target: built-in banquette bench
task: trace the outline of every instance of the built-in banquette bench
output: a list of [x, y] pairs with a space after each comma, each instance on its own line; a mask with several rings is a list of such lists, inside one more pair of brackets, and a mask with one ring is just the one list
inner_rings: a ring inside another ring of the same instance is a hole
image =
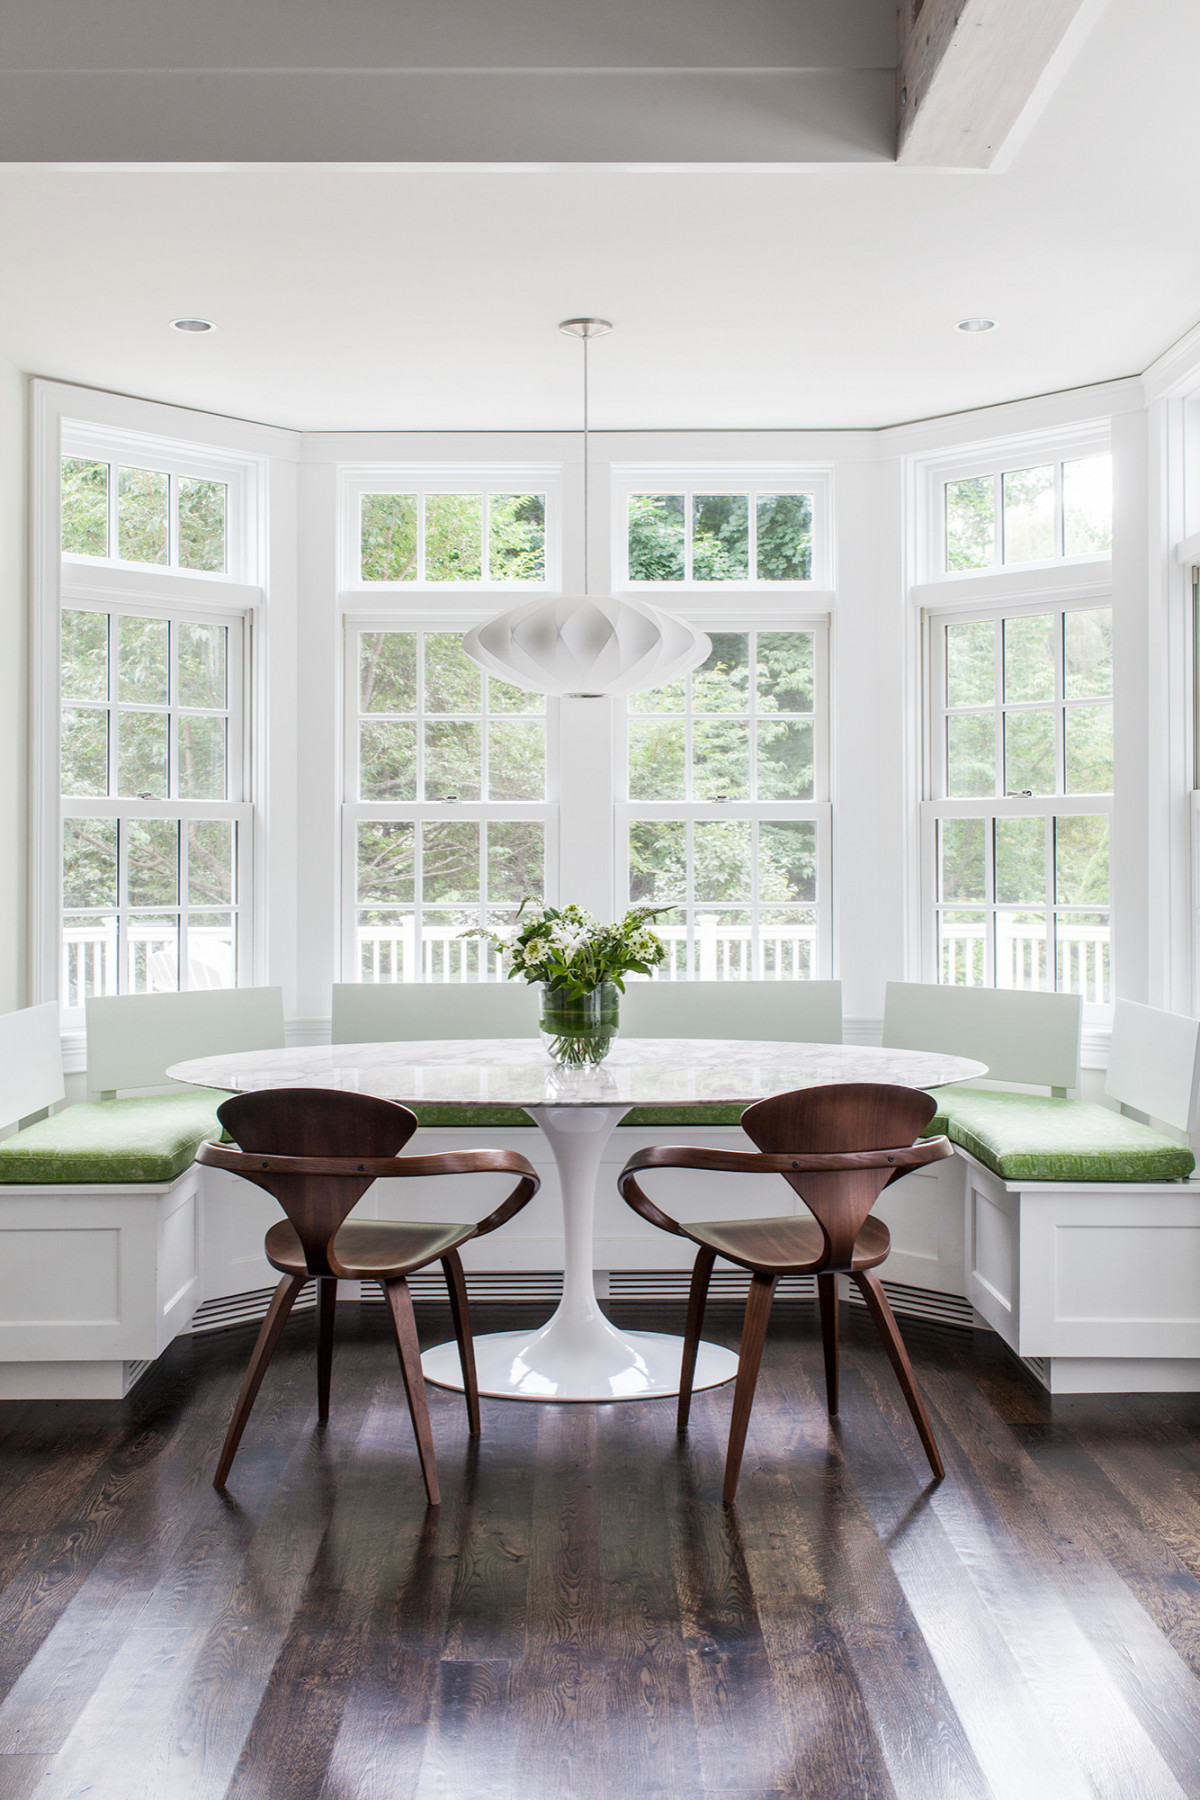
[[[0, 1115], [19, 1128], [0, 1140], [0, 1398], [111, 1398], [123, 1395], [141, 1370], [189, 1323], [204, 1294], [204, 1223], [195, 1153], [201, 1141], [220, 1132], [214, 1111], [222, 1095], [168, 1085], [165, 1066], [188, 1055], [277, 1047], [284, 1042], [281, 990], [273, 988], [93, 999], [87, 1006], [89, 1098], [19, 1127], [32, 1116], [60, 1106], [65, 1097], [58, 1005], [51, 1003], [0, 1017]], [[167, 1093], [127, 1092], [167, 1087]]]
[[[1125, 1001], [1116, 1003], [1104, 1105], [1067, 1097], [1079, 1084], [1080, 1004], [1076, 996], [889, 983], [883, 1040], [887, 1045], [968, 1055], [988, 1063], [990, 1086], [967, 1085], [937, 1092], [939, 1113], [929, 1130], [946, 1133], [958, 1153], [933, 1175], [947, 1196], [944, 1218], [961, 1217], [964, 1290], [974, 1307], [1053, 1392], [1200, 1390], [1200, 1182], [1192, 1178], [1200, 1075], [1200, 1022]], [[1051, 1089], [1050, 1095], [995, 1088], [996, 1082]]]
[[[893, 984], [888, 993], [885, 1042], [976, 1056], [999, 1081], [1052, 1089], [1051, 1095], [963, 1087], [938, 1092], [939, 1119], [958, 1155], [894, 1185], [879, 1209], [894, 1234], [888, 1276], [898, 1310], [981, 1315], [1056, 1390], [1200, 1388], [1200, 1191], [1187, 1138], [1197, 1132], [1198, 1023], [1119, 1002], [1105, 1093], [1126, 1112], [1065, 1098], [1078, 1084], [1080, 1005], [1073, 997]], [[127, 1090], [163, 1087], [169, 1062], [222, 1050], [278, 1047], [284, 1037], [278, 989], [96, 1000], [89, 1005], [89, 1099], [0, 1140], [0, 1397], [116, 1397], [192, 1318], [251, 1316], [275, 1279], [261, 1252], [274, 1203], [233, 1177], [192, 1166], [196, 1145], [215, 1130], [216, 1094], [184, 1090], [130, 1096]], [[838, 983], [637, 983], [622, 1004], [626, 1035], [842, 1040]], [[335, 1042], [533, 1034], [537, 996], [522, 984], [482, 986], [344, 986], [334, 991]], [[736, 1108], [635, 1110], [614, 1139], [597, 1212], [597, 1267], [656, 1291], [676, 1272], [685, 1293], [687, 1245], [674, 1271], [672, 1246], [619, 1203], [615, 1176], [632, 1149], [658, 1142], [743, 1144]], [[453, 1148], [499, 1131], [537, 1163], [545, 1188], [519, 1220], [463, 1257], [472, 1271], [514, 1281], [561, 1267], [561, 1215], [545, 1141], [520, 1109], [420, 1107], [423, 1150]], [[19, 1122], [64, 1100], [57, 1008], [48, 1005], [0, 1018], [0, 1112]], [[411, 1202], [381, 1180], [363, 1200], [364, 1214], [403, 1216]], [[723, 1186], [725, 1212], [761, 1213], [762, 1189], [747, 1180], [745, 1194]], [[709, 1190], [672, 1196], [680, 1215], [712, 1213]]]

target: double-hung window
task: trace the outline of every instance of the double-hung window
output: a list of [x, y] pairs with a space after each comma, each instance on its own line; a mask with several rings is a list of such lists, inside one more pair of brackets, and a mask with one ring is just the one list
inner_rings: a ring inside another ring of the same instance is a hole
[[927, 806], [927, 858], [935, 883], [931, 946], [937, 979], [954, 984], [1072, 991], [1094, 1004], [1109, 1005], [1112, 994], [1109, 846], [1113, 780], [1112, 723], [1113, 657], [1111, 607], [1090, 603], [1063, 607], [999, 608], [982, 613], [938, 615], [930, 626], [931, 760], [935, 799]]
[[249, 933], [252, 849], [245, 729], [249, 616], [244, 579], [248, 537], [246, 469], [206, 451], [68, 425], [64, 430], [61, 470], [61, 605], [58, 636], [59, 993], [66, 1024], [81, 1023], [84, 1002], [93, 995], [233, 986], [251, 977]]

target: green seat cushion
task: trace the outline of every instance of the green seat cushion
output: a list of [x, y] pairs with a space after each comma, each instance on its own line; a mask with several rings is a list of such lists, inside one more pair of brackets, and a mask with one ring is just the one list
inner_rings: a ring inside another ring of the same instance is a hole
[[1092, 1103], [1002, 1091], [955, 1089], [936, 1093], [939, 1112], [927, 1129], [927, 1135], [943, 1134], [1007, 1181], [1116, 1182], [1165, 1181], [1186, 1178], [1196, 1165], [1192, 1150], [1106, 1107]]
[[741, 1104], [698, 1103], [691, 1106], [671, 1105], [635, 1107], [619, 1122], [622, 1126], [645, 1127], [670, 1126], [675, 1127], [738, 1126], [747, 1107]]
[[201, 1141], [222, 1136], [215, 1109], [229, 1095], [211, 1090], [182, 1090], [178, 1093], [75, 1104], [0, 1141], [0, 1184], [33, 1183], [77, 1184], [156, 1183], [171, 1181], [190, 1166]]
[[[424, 1128], [485, 1127], [532, 1127], [535, 1123], [526, 1111], [514, 1106], [481, 1104], [465, 1106], [421, 1103], [411, 1108]], [[712, 1126], [737, 1126], [745, 1109], [740, 1105], [700, 1104], [690, 1106], [672, 1105], [633, 1108], [619, 1123], [623, 1126], [659, 1127]]]
[[508, 1127], [534, 1127], [534, 1120], [520, 1107], [498, 1104], [455, 1105], [432, 1103], [417, 1103], [409, 1108], [416, 1116], [420, 1125], [427, 1128]]

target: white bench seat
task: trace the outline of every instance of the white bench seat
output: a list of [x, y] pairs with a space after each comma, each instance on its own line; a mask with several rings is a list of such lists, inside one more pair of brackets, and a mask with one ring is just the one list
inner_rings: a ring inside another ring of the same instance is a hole
[[[89, 1089], [101, 1097], [65, 1107], [0, 1139], [0, 1398], [117, 1398], [190, 1322], [208, 1292], [235, 1292], [238, 1282], [223, 1242], [205, 1229], [204, 1211], [210, 1197], [194, 1159], [198, 1144], [221, 1130], [215, 1114], [222, 1094], [173, 1086], [169, 1092], [116, 1097], [114, 1090], [166, 1087], [165, 1064], [192, 1054], [277, 1047], [284, 1041], [280, 990], [245, 989], [184, 994], [141, 995], [88, 1002]], [[52, 1003], [0, 1017], [0, 1124], [20, 1121], [62, 1103], [64, 1094], [58, 1007]]]

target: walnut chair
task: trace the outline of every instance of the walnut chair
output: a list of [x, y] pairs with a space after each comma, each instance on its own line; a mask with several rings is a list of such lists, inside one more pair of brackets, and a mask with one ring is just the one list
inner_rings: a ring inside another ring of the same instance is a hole
[[[213, 1486], [222, 1490], [267, 1367], [297, 1296], [310, 1278], [318, 1281], [318, 1418], [328, 1419], [338, 1278], [379, 1280], [387, 1298], [429, 1505], [440, 1503], [431, 1429], [413, 1309], [406, 1276], [439, 1259], [446, 1277], [461, 1362], [471, 1436], [480, 1430], [478, 1391], [465, 1282], [457, 1246], [504, 1224], [532, 1198], [541, 1183], [530, 1162], [515, 1151], [491, 1149], [406, 1157], [399, 1154], [418, 1126], [415, 1115], [402, 1105], [368, 1095], [323, 1089], [284, 1088], [238, 1095], [223, 1102], [216, 1113], [234, 1145], [203, 1143], [197, 1161], [234, 1172], [270, 1192], [288, 1216], [266, 1232], [265, 1255], [281, 1276], [256, 1343], [218, 1463]], [[500, 1171], [520, 1177], [504, 1201], [478, 1224], [346, 1220], [353, 1207], [380, 1176], [417, 1177]]]
[[[829, 1416], [838, 1413], [838, 1354], [837, 1275], [848, 1274], [861, 1291], [895, 1370], [934, 1475], [942, 1478], [943, 1465], [905, 1347], [876, 1270], [890, 1252], [888, 1227], [869, 1214], [884, 1187], [913, 1169], [953, 1154], [945, 1137], [914, 1141], [936, 1112], [936, 1103], [924, 1092], [896, 1085], [833, 1084], [774, 1096], [749, 1108], [740, 1121], [759, 1153], [683, 1147], [651, 1147], [632, 1156], [618, 1180], [622, 1196], [647, 1222], [699, 1244], [690, 1290], [678, 1406], [678, 1431], [687, 1429], [695, 1364], [711, 1273], [718, 1254], [752, 1275], [743, 1329], [723, 1490], [725, 1505], [734, 1499], [774, 1292], [781, 1275], [816, 1275]], [[804, 1202], [810, 1215], [681, 1224], [666, 1215], [644, 1192], [637, 1177], [644, 1171], [665, 1168], [782, 1175]]]

